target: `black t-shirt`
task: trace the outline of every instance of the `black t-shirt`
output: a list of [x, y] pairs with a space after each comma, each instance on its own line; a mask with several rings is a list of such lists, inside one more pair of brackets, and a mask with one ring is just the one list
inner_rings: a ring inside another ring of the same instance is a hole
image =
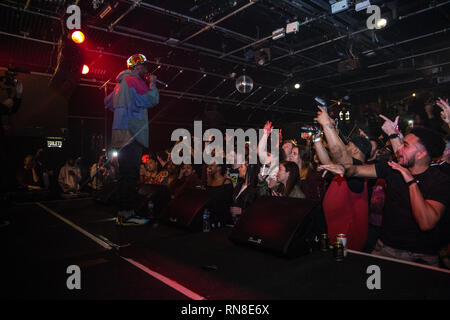
[[[436, 228], [428, 231], [421, 231], [413, 215], [410, 201], [409, 188], [405, 182], [400, 172], [394, 170], [385, 162], [378, 162], [375, 166], [377, 177], [384, 178], [387, 183], [385, 208], [384, 206], [381, 240], [387, 245], [391, 247], [418, 253], [432, 254], [436, 254], [439, 247], [439, 235]], [[447, 207], [449, 203], [450, 187], [450, 179], [438, 169], [434, 167], [430, 167], [423, 173], [414, 176], [414, 177], [425, 200], [433, 200], [442, 203]], [[441, 216], [441, 220], [446, 213]]]
[[[364, 188], [364, 180], [366, 179], [358, 178], [347, 178], [347, 184], [351, 192], [355, 193], [359, 193], [363, 192]], [[353, 165], [362, 165], [363, 163], [361, 161], [354, 158], [352, 158], [353, 162]]]
[[442, 172], [449, 176], [450, 178], [450, 165], [448, 162], [444, 162], [438, 165], [435, 166], [441, 170], [441, 172]]

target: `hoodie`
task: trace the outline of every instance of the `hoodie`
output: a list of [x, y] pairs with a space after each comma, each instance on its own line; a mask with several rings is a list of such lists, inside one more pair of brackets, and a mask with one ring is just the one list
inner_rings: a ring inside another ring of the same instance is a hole
[[147, 109], [159, 104], [159, 92], [154, 84], [149, 88], [145, 82], [135, 73], [131, 69], [120, 72], [116, 79], [117, 83], [112, 93], [107, 96], [104, 101], [107, 109], [114, 112], [114, 116], [112, 128], [112, 147], [119, 148], [135, 140], [143, 146], [147, 148], [149, 144], [148, 117]]

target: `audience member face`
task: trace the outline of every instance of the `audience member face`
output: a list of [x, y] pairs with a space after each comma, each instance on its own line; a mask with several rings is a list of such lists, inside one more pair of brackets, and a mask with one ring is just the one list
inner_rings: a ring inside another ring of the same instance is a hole
[[148, 171], [152, 172], [157, 170], [157, 162], [152, 158], [148, 158], [150, 159], [146, 162], [145, 166]]
[[214, 163], [207, 166], [207, 174], [211, 176], [213, 176], [217, 173], [220, 172], [220, 166]]
[[105, 163], [105, 159], [104, 156], [100, 156], [99, 159], [99, 164], [102, 165]]
[[287, 159], [290, 155], [292, 151], [293, 145], [291, 142], [287, 142], [283, 144], [282, 148], [286, 156]]
[[446, 147], [443, 153], [442, 160], [447, 161], [445, 162], [450, 163], [450, 142], [447, 142], [446, 145]]
[[295, 163], [300, 167], [301, 167], [301, 163], [302, 161], [299, 152], [299, 148], [297, 147], [293, 147], [290, 156], [286, 159], [289, 161], [291, 161]]
[[283, 184], [287, 184], [286, 183], [289, 177], [289, 172], [287, 172], [285, 166], [281, 164], [280, 163], [279, 168], [277, 175], [277, 181]]
[[188, 164], [183, 164], [182, 169], [184, 170], [185, 174], [186, 177], [190, 176], [194, 173], [192, 165]]
[[176, 173], [177, 169], [176, 165], [171, 161], [170, 160], [167, 164], [167, 171], [171, 174], [172, 174]]
[[352, 142], [350, 142], [346, 145], [346, 149], [352, 157], [357, 158], [361, 155], [359, 148]]
[[241, 165], [238, 170], [239, 170], [239, 177], [245, 179], [247, 171], [247, 164], [245, 163]]
[[398, 150], [398, 163], [406, 168], [410, 168], [414, 166], [419, 158], [418, 156], [424, 154], [421, 152], [426, 152], [426, 149], [420, 143], [418, 137], [412, 134], [408, 134], [404, 139], [403, 143]]

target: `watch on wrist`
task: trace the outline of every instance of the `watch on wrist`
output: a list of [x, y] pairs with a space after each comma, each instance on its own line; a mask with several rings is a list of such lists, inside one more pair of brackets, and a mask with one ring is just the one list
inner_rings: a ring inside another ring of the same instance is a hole
[[397, 133], [396, 133], [389, 135], [388, 138], [391, 139], [398, 138], [399, 136], [399, 134]]
[[415, 183], [417, 183], [415, 179], [412, 180], [406, 183], [408, 187]]

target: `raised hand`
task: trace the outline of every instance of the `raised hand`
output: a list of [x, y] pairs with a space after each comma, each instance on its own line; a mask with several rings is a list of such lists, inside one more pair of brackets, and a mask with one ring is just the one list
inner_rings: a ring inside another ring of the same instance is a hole
[[439, 98], [436, 102], [437, 105], [442, 109], [441, 114], [442, 119], [450, 126], [450, 106], [448, 100], [449, 99], [444, 100], [441, 98]]
[[330, 118], [328, 114], [322, 106], [318, 105], [317, 107], [318, 107], [320, 111], [317, 112], [317, 117], [313, 119], [323, 126], [324, 127], [330, 126], [334, 127], [334, 121]]
[[272, 123], [273, 122], [267, 121], [264, 127], [264, 130], [267, 135], [271, 133], [271, 132], [273, 128]]
[[389, 161], [388, 164], [391, 168], [400, 172], [405, 182], [409, 182], [413, 180], [414, 178], [411, 173], [408, 169], [395, 162], [391, 161]]
[[389, 136], [390, 135], [397, 133], [397, 131], [399, 116], [396, 117], [394, 122], [393, 122], [388, 118], [385, 116], [381, 114], [380, 113], [379, 117], [385, 120], [385, 121], [382, 126], [382, 129], [385, 134]]

